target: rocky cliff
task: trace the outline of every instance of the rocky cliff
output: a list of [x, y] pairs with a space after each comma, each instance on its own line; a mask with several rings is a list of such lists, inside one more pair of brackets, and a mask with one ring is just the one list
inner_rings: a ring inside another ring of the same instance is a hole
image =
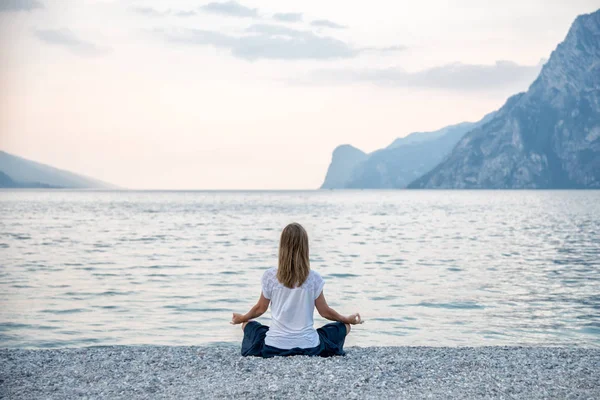
[[580, 16], [576, 19], [563, 42], [559, 44], [528, 91], [511, 97], [491, 120], [465, 135], [446, 159], [431, 171], [408, 186], [415, 188], [600, 188], [600, 10], [593, 13]]
[[334, 151], [324, 184], [321, 188], [403, 188], [412, 181], [429, 171], [444, 159], [460, 139], [469, 131], [490, 119], [491, 113], [478, 122], [465, 122], [443, 128], [432, 132], [416, 132], [397, 139], [387, 147], [368, 154], [348, 145], [339, 146]]
[[344, 188], [346, 183], [349, 179], [354, 168], [367, 158], [367, 154], [360, 150], [350, 145], [341, 145], [335, 149], [332, 155], [332, 160], [329, 166], [324, 183], [322, 184], [321, 189], [325, 189]]

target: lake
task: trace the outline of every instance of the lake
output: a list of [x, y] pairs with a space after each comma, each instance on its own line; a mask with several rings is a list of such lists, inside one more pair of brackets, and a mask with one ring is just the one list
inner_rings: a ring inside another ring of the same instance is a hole
[[[366, 322], [353, 330], [347, 341], [348, 346], [396, 345], [451, 346], [524, 345], [600, 347], [600, 191], [314, 191], [226, 192], [0, 190], [0, 347], [41, 348], [104, 345], [200, 345], [241, 342], [241, 328], [229, 324], [232, 312], [245, 313], [260, 296], [260, 277], [265, 269], [276, 266], [279, 231], [293, 220], [304, 225], [310, 235], [311, 267], [325, 277], [325, 294], [330, 304], [343, 314], [359, 311]], [[259, 321], [269, 324], [269, 311]], [[326, 323], [318, 316], [316, 325]]]

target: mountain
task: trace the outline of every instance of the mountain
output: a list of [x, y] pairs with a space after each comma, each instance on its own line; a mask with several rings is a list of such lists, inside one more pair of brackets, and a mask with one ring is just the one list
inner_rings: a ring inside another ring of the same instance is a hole
[[325, 180], [321, 187], [323, 189], [342, 188], [350, 177], [351, 173], [356, 166], [367, 158], [367, 154], [356, 148], [350, 145], [341, 145], [336, 148], [333, 153], [331, 162], [328, 169]]
[[36, 182], [16, 182], [6, 174], [0, 170], [0, 188], [56, 188], [56, 187]]
[[84, 188], [116, 188], [113, 185], [46, 165], [29, 160], [0, 151], [0, 181], [4, 186], [0, 187], [25, 187]]
[[404, 137], [398, 138], [393, 141], [386, 149], [389, 149], [402, 146], [407, 145], [424, 142], [436, 139], [446, 134], [450, 131], [464, 128], [465, 132], [473, 126], [473, 123], [469, 122], [464, 122], [458, 124], [445, 127], [435, 131], [429, 132], [414, 132]]
[[322, 189], [335, 188], [402, 188], [434, 167], [448, 155], [456, 143], [470, 130], [489, 120], [492, 116], [491, 113], [478, 122], [465, 122], [430, 132], [416, 132], [397, 139], [387, 147], [368, 154], [348, 145], [344, 145], [335, 149]]
[[369, 158], [360, 164], [353, 170], [350, 178], [346, 184], [345, 188], [404, 188], [411, 182], [432, 169], [448, 155], [459, 140], [469, 131], [487, 121], [491, 117], [487, 116], [477, 123], [466, 122], [443, 128], [437, 131], [420, 133], [419, 135], [411, 134], [407, 138], [413, 137], [403, 142], [395, 141], [392, 146], [372, 153]]
[[4, 173], [0, 171], [0, 188], [13, 188], [18, 187], [18, 183], [13, 180], [7, 175]]
[[537, 78], [526, 92], [512, 96], [489, 122], [471, 131], [461, 139], [450, 155], [430, 172], [410, 184], [410, 188], [488, 188], [492, 189], [509, 188], [545, 188], [550, 189], [569, 188], [600, 188], [600, 10], [593, 13], [579, 16], [572, 25], [564, 41], [557, 46]]

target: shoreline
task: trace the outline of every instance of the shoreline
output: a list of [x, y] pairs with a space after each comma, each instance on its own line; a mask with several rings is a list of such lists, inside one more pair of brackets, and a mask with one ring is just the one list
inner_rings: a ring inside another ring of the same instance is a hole
[[101, 398], [283, 398], [289, 397], [305, 399], [318, 398], [465, 398], [600, 398], [600, 349], [573, 347], [348, 347], [346, 357], [325, 358], [296, 356], [267, 359], [240, 356], [238, 345], [204, 347], [190, 346], [99, 346], [79, 348], [29, 350], [21, 349], [0, 349], [0, 396], [15, 399], [38, 398], [61, 399], [78, 397]]

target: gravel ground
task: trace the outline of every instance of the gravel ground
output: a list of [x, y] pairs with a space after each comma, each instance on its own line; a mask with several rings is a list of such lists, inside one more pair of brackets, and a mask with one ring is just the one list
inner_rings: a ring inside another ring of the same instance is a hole
[[405, 399], [444, 398], [470, 399], [479, 398], [515, 398], [519, 399], [566, 398], [600, 399], [600, 349], [491, 347], [466, 348], [392, 347], [366, 348], [348, 348], [346, 357], [322, 358], [294, 357], [267, 359], [243, 358], [236, 347], [123, 347], [117, 346], [51, 350], [0, 349], [0, 398], [18, 399], [127, 398], [293, 398], [297, 399], [328, 398], [401, 398]]

